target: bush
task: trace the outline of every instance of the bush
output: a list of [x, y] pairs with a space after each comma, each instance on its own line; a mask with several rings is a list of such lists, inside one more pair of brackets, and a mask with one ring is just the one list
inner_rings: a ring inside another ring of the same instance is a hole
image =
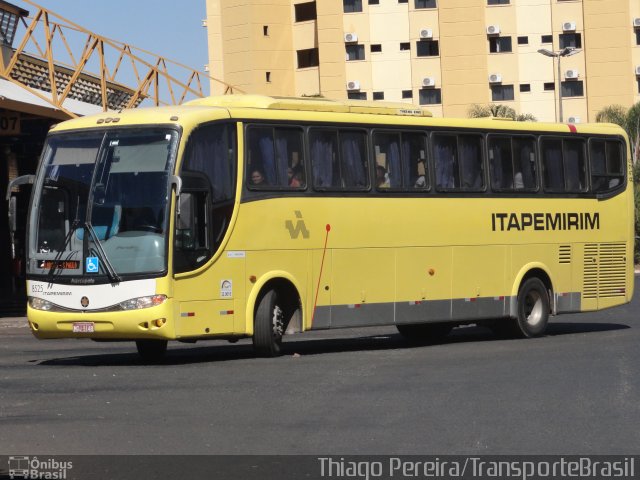
[[635, 245], [635, 250], [634, 255], [636, 264], [640, 264], [640, 183], [635, 183], [635, 234], [636, 238]]

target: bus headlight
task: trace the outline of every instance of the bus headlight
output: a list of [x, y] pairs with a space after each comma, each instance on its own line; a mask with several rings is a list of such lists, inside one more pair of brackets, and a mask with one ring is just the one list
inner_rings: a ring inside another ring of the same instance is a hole
[[33, 297], [29, 297], [29, 306], [36, 310], [51, 311], [55, 305], [50, 302], [41, 298]]
[[154, 296], [137, 297], [139, 298], [130, 299], [120, 303], [120, 307], [124, 310], [131, 310], [148, 308], [157, 306], [162, 304], [166, 301], [167, 297], [166, 295], [152, 295]]

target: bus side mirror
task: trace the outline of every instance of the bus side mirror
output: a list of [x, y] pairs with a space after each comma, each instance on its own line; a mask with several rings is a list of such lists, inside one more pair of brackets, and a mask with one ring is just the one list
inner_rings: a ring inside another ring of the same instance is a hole
[[171, 183], [171, 188], [175, 187], [176, 197], [176, 214], [180, 216], [180, 197], [182, 186], [182, 179], [180, 176], [176, 175], [172, 175], [170, 179]]
[[17, 199], [14, 195], [9, 198], [9, 205], [8, 212], [9, 224], [10, 232], [14, 233], [17, 229]]
[[28, 184], [33, 184], [35, 180], [35, 175], [24, 175], [14, 179], [9, 182], [7, 189], [6, 200], [9, 201], [11, 194], [13, 188], [21, 185]]

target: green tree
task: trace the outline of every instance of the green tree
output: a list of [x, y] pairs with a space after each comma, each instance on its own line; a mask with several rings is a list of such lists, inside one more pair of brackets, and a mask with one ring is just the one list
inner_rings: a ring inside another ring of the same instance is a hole
[[596, 122], [601, 123], [612, 123], [617, 125], [623, 128], [625, 128], [627, 120], [627, 116], [628, 110], [622, 105], [615, 104], [605, 107], [596, 114]]

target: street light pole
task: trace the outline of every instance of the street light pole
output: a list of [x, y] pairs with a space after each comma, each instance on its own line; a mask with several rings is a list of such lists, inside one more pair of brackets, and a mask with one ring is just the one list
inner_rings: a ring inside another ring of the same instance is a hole
[[562, 73], [561, 66], [561, 58], [573, 55], [580, 52], [581, 50], [570, 47], [566, 47], [561, 50], [557, 52], [555, 52], [545, 49], [539, 49], [538, 53], [557, 59], [557, 67], [558, 89], [558, 110], [559, 122], [562, 123], [563, 121], [562, 88], [562, 82], [561, 77]]

